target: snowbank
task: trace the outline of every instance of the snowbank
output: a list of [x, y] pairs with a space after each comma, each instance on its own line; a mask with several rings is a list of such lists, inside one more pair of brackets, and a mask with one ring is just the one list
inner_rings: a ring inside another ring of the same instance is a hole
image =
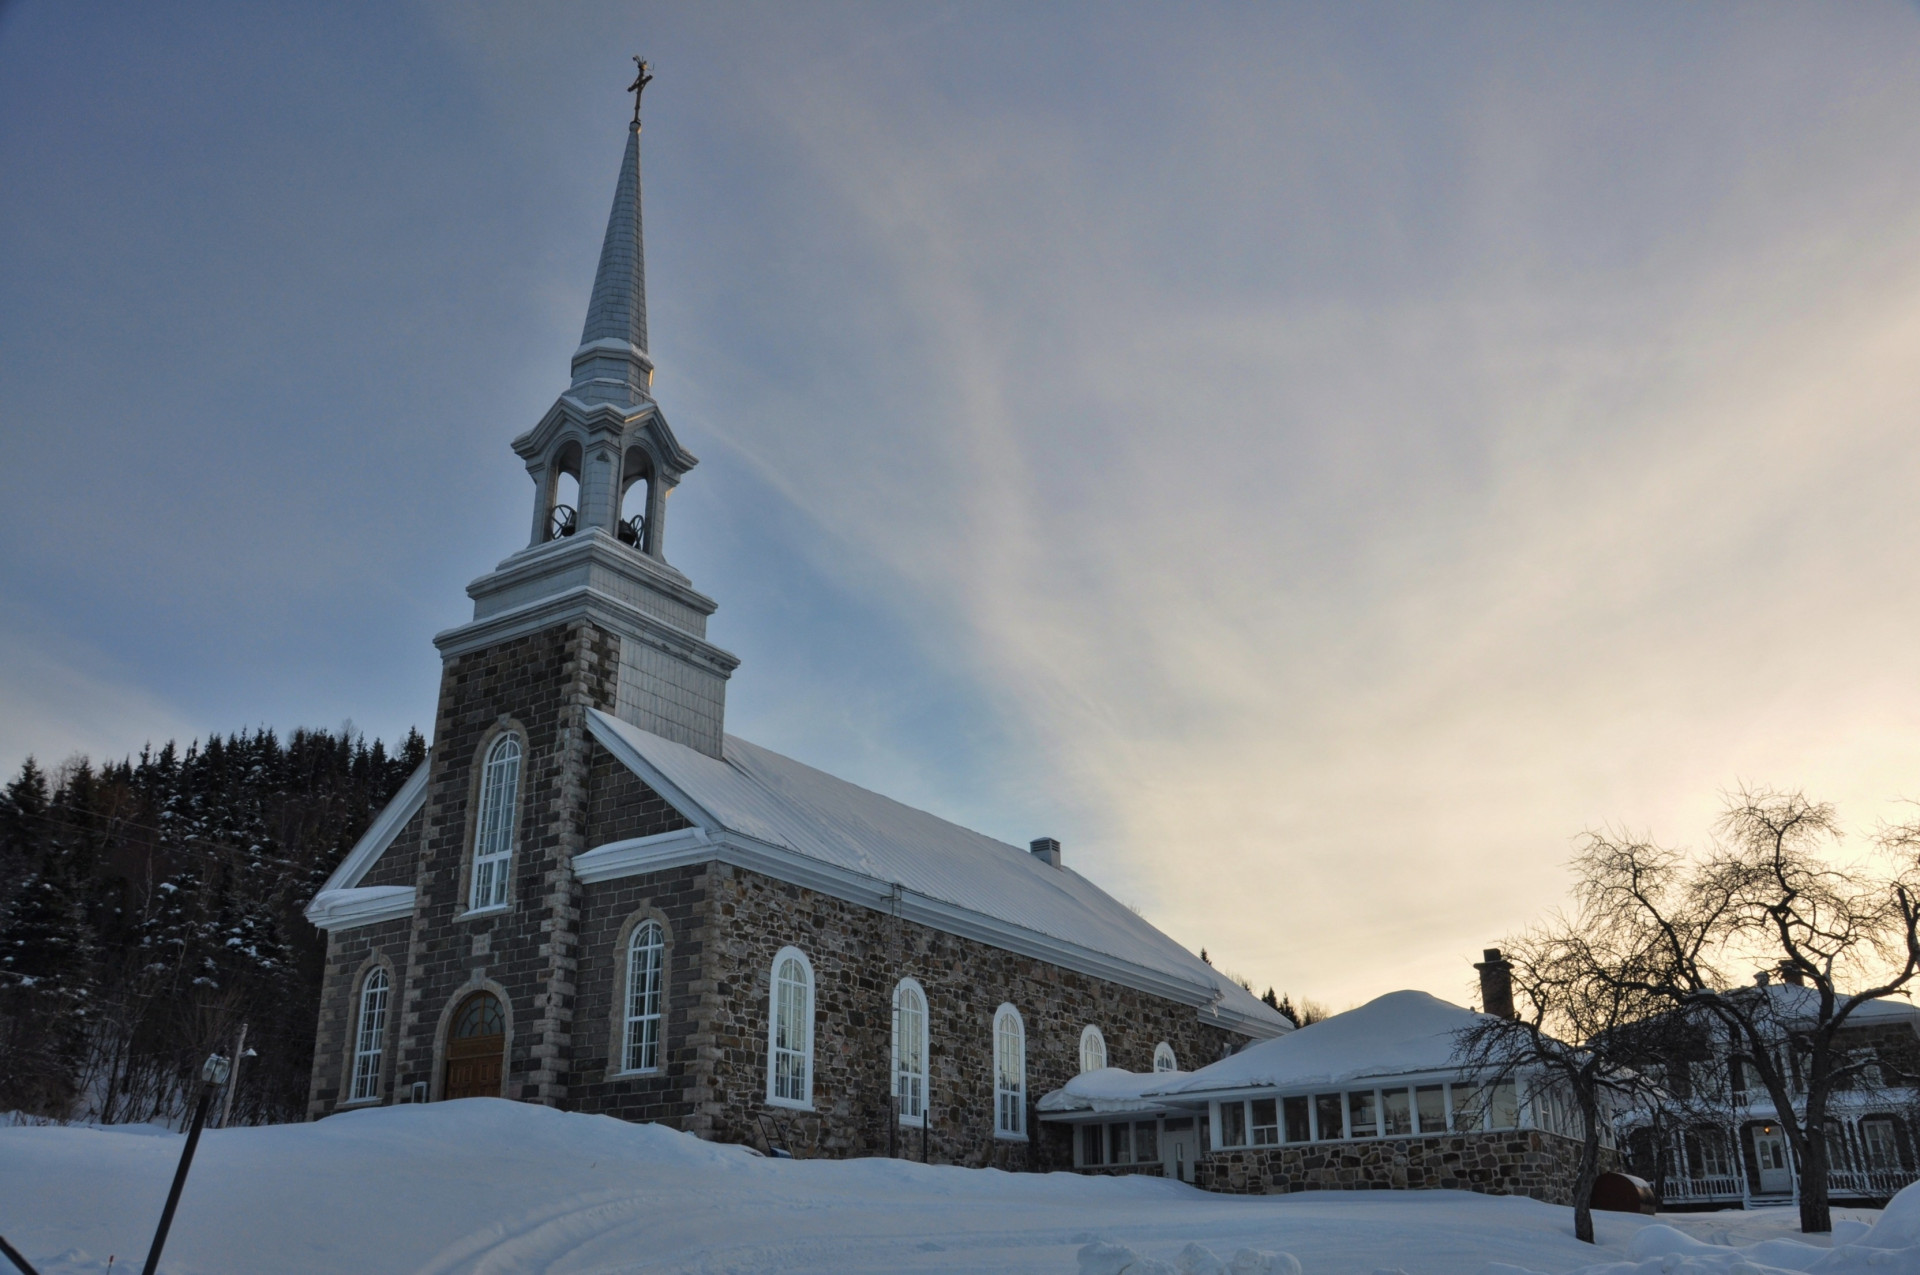
[[[214, 1131], [204, 1136], [162, 1266], [167, 1275], [379, 1275], [382, 1271], [418, 1275], [627, 1275], [632, 1272], [1008, 1272], [1014, 1275], [1073, 1275], [1091, 1245], [1108, 1245], [1137, 1275], [1259, 1271], [1295, 1275], [1288, 1253], [1308, 1275], [1362, 1275], [1396, 1267], [1420, 1275], [1481, 1275], [1490, 1262], [1534, 1272], [1567, 1272], [1602, 1261], [1634, 1268], [1667, 1257], [1632, 1249], [1638, 1235], [1656, 1229], [1639, 1216], [1601, 1215], [1599, 1250], [1573, 1241], [1570, 1211], [1529, 1200], [1444, 1192], [1322, 1192], [1280, 1197], [1219, 1197], [1165, 1179], [1012, 1174], [883, 1160], [775, 1161], [659, 1128], [490, 1099], [347, 1112], [315, 1124]], [[93, 1275], [139, 1269], [182, 1144], [178, 1135], [91, 1128], [0, 1126], [0, 1231], [48, 1275]], [[1792, 1269], [1756, 1243], [1791, 1233], [1789, 1210], [1668, 1219], [1701, 1238], [1728, 1229], [1745, 1250], [1709, 1245], [1711, 1256]], [[1908, 1245], [1920, 1226], [1906, 1197], [1861, 1243]]]
[[[1653, 1224], [1640, 1230], [1626, 1242], [1626, 1260], [1596, 1264], [1581, 1268], [1575, 1275], [1782, 1275], [1788, 1271], [1813, 1275], [1920, 1275], [1920, 1183], [1902, 1189], [1872, 1226], [1848, 1219], [1836, 1220], [1830, 1247], [1782, 1237], [1744, 1245], [1706, 1243], [1669, 1225]], [[1531, 1275], [1512, 1266], [1490, 1267], [1486, 1275]]]

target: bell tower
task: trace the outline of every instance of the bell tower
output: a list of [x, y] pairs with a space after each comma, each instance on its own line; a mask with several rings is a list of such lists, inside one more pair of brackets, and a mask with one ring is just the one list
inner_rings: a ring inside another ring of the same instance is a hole
[[[654, 366], [648, 348], [641, 185], [639, 96], [651, 78], [644, 62], [634, 84], [635, 106], [579, 346], [571, 357], [571, 382], [537, 424], [511, 443], [533, 481], [530, 543], [467, 587], [475, 605], [472, 622], [437, 635], [435, 643], [446, 661], [542, 630], [584, 621], [618, 640], [617, 692], [611, 713], [640, 727], [718, 758], [721, 754], [726, 682], [739, 660], [706, 640], [706, 621], [717, 606], [665, 559], [668, 495], [698, 462], [677, 440], [652, 393]], [[568, 504], [562, 488], [578, 493]]]

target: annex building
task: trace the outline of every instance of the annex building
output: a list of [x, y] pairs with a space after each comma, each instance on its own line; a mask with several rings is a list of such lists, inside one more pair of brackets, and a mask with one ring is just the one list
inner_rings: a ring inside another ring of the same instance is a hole
[[639, 119], [635, 110], [571, 380], [544, 417], [512, 443], [532, 482], [529, 542], [471, 585], [473, 620], [434, 638], [444, 660], [430, 756], [320, 890], [306, 914], [329, 938], [309, 1111], [315, 1118], [355, 1106], [489, 1096], [668, 1124], [706, 1138], [829, 1156], [898, 1153], [962, 1164], [1041, 1169], [1074, 1162], [1069, 1129], [1036, 1121], [1036, 1097], [1100, 1068], [1193, 1068], [1292, 1029], [1288, 1021], [1063, 864], [1059, 843], [1043, 837], [1024, 850], [921, 812], [725, 733], [725, 689], [739, 662], [706, 633], [716, 605], [667, 561], [667, 495], [696, 465], [653, 397], [645, 292]]

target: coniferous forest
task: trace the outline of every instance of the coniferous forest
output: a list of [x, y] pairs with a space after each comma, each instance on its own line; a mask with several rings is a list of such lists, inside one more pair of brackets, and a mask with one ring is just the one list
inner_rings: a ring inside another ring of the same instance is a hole
[[303, 1119], [326, 940], [301, 915], [305, 906], [380, 809], [426, 756], [425, 741], [414, 731], [393, 753], [349, 731], [297, 731], [285, 742], [266, 730], [144, 750], [137, 759], [99, 765], [76, 757], [50, 773], [30, 758], [0, 795], [0, 1111], [105, 1122], [178, 1121], [209, 1052], [231, 1053], [243, 1022], [248, 1050], [234, 1085], [231, 1124]]

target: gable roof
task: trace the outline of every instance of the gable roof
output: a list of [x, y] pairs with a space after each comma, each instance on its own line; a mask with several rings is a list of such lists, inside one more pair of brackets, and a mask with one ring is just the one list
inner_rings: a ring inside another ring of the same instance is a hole
[[1248, 1035], [1265, 1038], [1293, 1030], [1291, 1023], [1076, 872], [1051, 866], [1025, 850], [898, 802], [731, 735], [724, 739], [724, 759], [716, 759], [595, 710], [589, 724], [595, 738], [699, 828], [701, 846], [679, 833], [592, 849], [576, 858], [576, 866], [625, 854], [634, 871], [674, 854], [684, 861], [717, 857], [956, 933], [1199, 1007], [1203, 1018]]

